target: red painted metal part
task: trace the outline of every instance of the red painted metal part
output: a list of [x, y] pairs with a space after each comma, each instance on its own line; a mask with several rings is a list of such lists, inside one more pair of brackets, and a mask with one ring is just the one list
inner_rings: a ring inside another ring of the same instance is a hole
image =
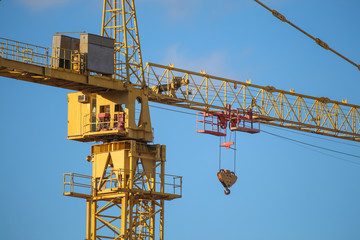
[[231, 109], [231, 105], [227, 105], [227, 110], [220, 112], [213, 112], [209, 113], [203, 112], [198, 112], [197, 117], [197, 132], [210, 134], [218, 136], [226, 136], [226, 129], [229, 124], [230, 131], [240, 131], [250, 133], [252, 134], [260, 132], [260, 126], [259, 122], [254, 119], [254, 114], [257, 114], [251, 108], [247, 109]]
[[125, 122], [125, 114], [123, 113], [119, 113], [114, 115], [114, 126], [113, 130], [124, 130]]
[[110, 114], [108, 113], [100, 113], [98, 114], [99, 122], [99, 126], [98, 124], [99, 131], [108, 131], [110, 126]]
[[241, 109], [237, 109], [235, 113], [231, 118], [229, 123], [229, 127], [231, 131], [240, 131], [250, 133], [252, 134], [261, 132], [260, 131], [260, 126], [259, 122], [254, 120], [253, 118], [254, 112], [250, 109], [245, 109], [247, 110]]
[[205, 133], [218, 136], [226, 136], [226, 127], [225, 125], [225, 130], [221, 125], [220, 117], [219, 119], [216, 114], [209, 113], [203, 112], [198, 112], [197, 117], [197, 132], [200, 133]]
[[234, 142], [224, 142], [220, 144], [222, 145], [220, 146], [227, 148], [225, 149], [229, 149], [233, 144], [234, 146]]
[[106, 118], [106, 117], [110, 118], [110, 114], [108, 113], [99, 113], [98, 116], [100, 118]]

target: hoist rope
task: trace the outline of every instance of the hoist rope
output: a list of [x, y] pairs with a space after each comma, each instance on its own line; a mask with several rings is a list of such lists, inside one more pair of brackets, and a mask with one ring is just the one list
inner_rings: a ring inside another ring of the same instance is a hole
[[345, 60], [356, 67], [360, 70], [360, 65], [357, 64], [341, 54], [333, 49], [327, 44], [318, 38], [316, 38], [305, 31], [286, 19], [287, 18], [275, 10], [272, 9], [267, 6], [258, 0], [253, 0], [256, 2], [272, 13], [273, 15], [274, 16], [280, 20], [287, 23], [310, 38], [313, 40], [320, 46], [326, 50], [329, 50]]
[[235, 141], [233, 142], [235, 142], [234, 149], [234, 170], [233, 171], [235, 175], [236, 171], [236, 157], [237, 145], [236, 136], [236, 132], [234, 133], [235, 137]]
[[221, 135], [219, 138], [219, 172], [221, 169]]
[[[234, 132], [234, 147], [230, 147], [230, 149], [234, 151], [234, 156], [233, 171], [235, 174], [236, 170], [236, 155], [237, 147], [236, 138], [236, 132]], [[222, 168], [221, 169], [222, 162], [222, 144], [222, 138], [220, 135], [219, 140], [219, 172]], [[231, 141], [232, 137], [231, 137], [232, 132], [231, 130], [229, 140], [227, 141]], [[224, 140], [226, 141], [226, 136], [223, 136]]]

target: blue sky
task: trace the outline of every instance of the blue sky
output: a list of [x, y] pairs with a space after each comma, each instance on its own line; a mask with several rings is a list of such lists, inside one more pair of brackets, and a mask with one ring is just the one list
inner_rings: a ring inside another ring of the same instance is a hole
[[[231, 189], [233, 194], [225, 196], [216, 176], [218, 169], [218, 139], [212, 136], [196, 134], [196, 117], [153, 108], [151, 113], [156, 143], [167, 145], [167, 173], [184, 176], [183, 198], [166, 204], [166, 239], [225, 239], [229, 238], [253, 240], [319, 240], [360, 240], [360, 166], [343, 160], [350, 160], [360, 163], [359, 159], [306, 147], [263, 133], [253, 135], [237, 134], [237, 169], [238, 181]], [[205, 69], [207, 73], [242, 81], [250, 79], [257, 85], [269, 85], [286, 90], [294, 88], [297, 93], [329, 98], [340, 101], [346, 98], [348, 102], [359, 105], [360, 71], [332, 53], [323, 49], [306, 37], [278, 20], [253, 1], [177, 0], [137, 0], [137, 13], [144, 61], [162, 64], [174, 63], [176, 67], [197, 71]], [[86, 201], [62, 196], [62, 174], [68, 172], [91, 174], [91, 167], [84, 158], [89, 154], [91, 145], [66, 140], [67, 103], [66, 98], [68, 91], [0, 77], [1, 85], [0, 106], [2, 110], [0, 140], [2, 170], [0, 208], [1, 213], [0, 232], [4, 239], [85, 239]], [[69, 31], [83, 31], [100, 34], [102, 0], [1, 0], [0, 5], [1, 37], [34, 44], [46, 47], [51, 46], [52, 33]], [[351, 0], [263, 0], [266, 4], [284, 14], [288, 19], [324, 41], [336, 50], [360, 64], [359, 1]], [[341, 140], [291, 132], [262, 125], [263, 130], [290, 138], [360, 156], [360, 144]], [[232, 157], [223, 161], [231, 167]]]

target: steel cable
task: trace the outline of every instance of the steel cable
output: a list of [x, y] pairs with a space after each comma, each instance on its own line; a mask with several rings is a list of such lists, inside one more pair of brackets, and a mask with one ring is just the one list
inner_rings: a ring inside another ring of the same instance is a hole
[[341, 54], [333, 49], [327, 44], [318, 38], [316, 38], [305, 31], [286, 19], [286, 17], [275, 10], [272, 9], [267, 6], [258, 0], [253, 0], [257, 3], [262, 6], [273, 14], [273, 16], [274, 16], [280, 20], [287, 23], [310, 38], [313, 40], [320, 46], [326, 50], [330, 50], [332, 52], [345, 60], [356, 67], [360, 70], [360, 65], [357, 64]]

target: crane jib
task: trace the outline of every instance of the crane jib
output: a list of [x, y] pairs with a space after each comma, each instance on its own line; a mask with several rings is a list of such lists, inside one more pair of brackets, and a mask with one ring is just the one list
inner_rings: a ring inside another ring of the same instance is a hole
[[[144, 70], [145, 77], [144, 81], [137, 84], [133, 83], [130, 87], [141, 88], [148, 92], [149, 100], [160, 103], [197, 111], [216, 112], [226, 110], [226, 104], [230, 104], [235, 108], [244, 109], [251, 108], [257, 113], [253, 116], [260, 123], [312, 133], [355, 141], [360, 141], [360, 106], [348, 103], [344, 100], [343, 102], [334, 101], [324, 97], [315, 97], [297, 93], [293, 90], [287, 91], [279, 90], [270, 86], [261, 86], [253, 84], [249, 81], [242, 82], [209, 75], [203, 72], [195, 72], [153, 63], [147, 63]], [[125, 82], [109, 76], [93, 75], [86, 72], [82, 73], [76, 70], [58, 66], [54, 68], [54, 58], [51, 54], [53, 48], [46, 48], [2, 38], [0, 38], [0, 43], [2, 50], [0, 57], [0, 75], [6, 77], [47, 85], [80, 91], [100, 92], [109, 90], [122, 91], [129, 87]]]

